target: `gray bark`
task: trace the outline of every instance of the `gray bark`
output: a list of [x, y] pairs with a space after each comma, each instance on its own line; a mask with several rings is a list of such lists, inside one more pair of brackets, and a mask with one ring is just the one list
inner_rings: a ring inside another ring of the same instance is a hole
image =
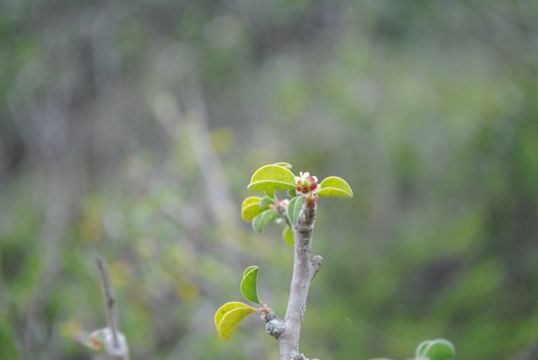
[[289, 296], [287, 310], [284, 322], [285, 326], [284, 332], [279, 336], [280, 360], [286, 360], [295, 359], [300, 356], [299, 347], [301, 328], [303, 322], [307, 299], [311, 281], [319, 269], [321, 265], [322, 260], [321, 256], [312, 257], [311, 247], [314, 224], [316, 213], [316, 198], [312, 197], [306, 199], [297, 222], [292, 228], [295, 237], [294, 254], [294, 263]]

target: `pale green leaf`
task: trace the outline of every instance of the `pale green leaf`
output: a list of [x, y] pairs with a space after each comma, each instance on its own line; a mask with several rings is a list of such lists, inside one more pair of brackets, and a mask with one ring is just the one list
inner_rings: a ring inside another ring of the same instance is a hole
[[291, 199], [288, 206], [287, 210], [288, 216], [289, 219], [292, 224], [296, 224], [300, 214], [300, 212], [305, 200], [305, 196], [300, 195]]
[[317, 196], [324, 197], [353, 197], [353, 192], [349, 184], [343, 179], [335, 176], [331, 176], [324, 179], [320, 184], [320, 191]]
[[292, 247], [294, 246], [294, 237], [293, 232], [289, 226], [286, 226], [283, 231], [282, 236], [284, 242]]
[[251, 308], [250, 306], [244, 303], [235, 301], [233, 302], [229, 302], [224, 304], [215, 312], [214, 319], [216, 329], [218, 330], [219, 325], [222, 318], [226, 313], [232, 310], [239, 308]]
[[260, 202], [261, 198], [252, 196], [251, 197], [247, 197], [243, 202], [241, 206], [241, 216], [245, 221], [249, 222], [253, 220], [253, 218], [263, 211], [263, 210], [260, 206]]
[[271, 195], [276, 190], [284, 190], [293, 189], [295, 186], [295, 176], [290, 170], [284, 167], [272, 164], [270, 165], [266, 165], [255, 171], [250, 180], [250, 183], [247, 188], [252, 191], [264, 191]]
[[255, 303], [260, 304], [260, 301], [258, 297], [257, 290], [257, 284], [258, 266], [249, 266], [244, 270], [241, 285], [241, 292], [244, 298], [250, 301]]
[[[220, 337], [225, 340], [230, 338], [230, 337], [239, 323], [246, 317], [256, 311], [256, 309], [240, 302], [235, 304], [241, 304], [241, 306], [235, 306], [227, 311], [222, 312], [217, 325], [217, 331]], [[220, 308], [217, 312], [219, 313]], [[226, 303], [223, 307], [227, 305]]]
[[257, 215], [252, 221], [252, 226], [255, 232], [260, 233], [261, 233], [264, 228], [269, 224], [275, 220], [280, 216], [277, 210], [273, 209], [268, 209]]

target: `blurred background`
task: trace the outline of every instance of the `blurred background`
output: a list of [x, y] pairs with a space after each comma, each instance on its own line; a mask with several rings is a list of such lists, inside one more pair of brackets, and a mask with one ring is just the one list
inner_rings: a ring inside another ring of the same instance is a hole
[[302, 352], [323, 359], [409, 358], [420, 341], [443, 336], [455, 342], [460, 359], [538, 359], [538, 2], [532, 0], [497, 1], [351, 0], [202, 1], [140, 0], [124, 1], [2, 0], [0, 10], [0, 359], [90, 359], [90, 353], [76, 341], [83, 333], [105, 326], [104, 309], [95, 257], [102, 255], [109, 264], [121, 326], [129, 341], [134, 359], [277, 359], [277, 345], [256, 315], [247, 319], [228, 342], [219, 340], [213, 325], [213, 312], [225, 301], [240, 300], [239, 281], [245, 265], [260, 265], [260, 296], [282, 316], [286, 305], [292, 261], [292, 250], [282, 242], [278, 225], [258, 236], [240, 219], [239, 208], [251, 173], [264, 163], [290, 161], [296, 172], [309, 171], [321, 178], [335, 174], [348, 180], [356, 193], [352, 200], [327, 199], [320, 203], [313, 252], [324, 255], [325, 264], [313, 283], [303, 329]]

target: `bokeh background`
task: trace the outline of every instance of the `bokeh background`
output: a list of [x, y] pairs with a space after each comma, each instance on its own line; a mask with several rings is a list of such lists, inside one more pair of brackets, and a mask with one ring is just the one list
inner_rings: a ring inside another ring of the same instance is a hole
[[260, 265], [260, 296], [282, 316], [286, 303], [292, 259], [291, 249], [282, 242], [278, 225], [258, 236], [240, 219], [239, 208], [251, 173], [263, 163], [290, 161], [296, 171], [310, 171], [321, 178], [335, 174], [347, 179], [356, 192], [352, 200], [327, 199], [320, 203], [313, 250], [325, 257], [324, 267], [313, 282], [301, 345], [306, 355], [327, 359], [409, 358], [421, 340], [445, 336], [456, 344], [460, 360], [504, 359], [535, 360], [538, 356], [538, 2], [534, 0], [495, 1], [351, 0], [200, 1], [144, 0], [120, 1], [2, 0], [0, 12], [0, 359], [89, 359], [91, 355], [77, 340], [83, 333], [105, 326], [104, 310], [95, 258], [101, 254], [108, 262], [117, 299], [121, 330], [127, 335], [134, 359], [277, 359], [277, 347], [256, 315], [246, 320], [228, 342], [219, 340], [213, 327], [213, 311], [224, 302], [240, 299], [239, 280], [245, 265]]

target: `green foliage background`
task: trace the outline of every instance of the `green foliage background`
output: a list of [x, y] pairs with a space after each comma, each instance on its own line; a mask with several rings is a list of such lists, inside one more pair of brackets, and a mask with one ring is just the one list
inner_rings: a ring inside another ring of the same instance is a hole
[[538, 2], [532, 0], [506, 1], [371, 1], [148, 1], [112, 2], [44, 0], [4, 0], [0, 5], [0, 353], [1, 359], [90, 359], [90, 355], [75, 338], [104, 325], [104, 312], [94, 258], [99, 253], [108, 260], [119, 305], [120, 323], [129, 340], [134, 359], [277, 359], [276, 345], [253, 316], [226, 343], [217, 338], [211, 315], [222, 302], [240, 298], [238, 283], [244, 266], [259, 264], [260, 297], [281, 314], [285, 308], [292, 257], [277, 228], [258, 236], [240, 219], [239, 207], [252, 171], [267, 162], [289, 161], [297, 171], [309, 171], [321, 178], [336, 174], [348, 180], [355, 193], [354, 199], [321, 201], [313, 249], [325, 257], [324, 267], [313, 283], [304, 327], [303, 352], [322, 359], [408, 358], [421, 340], [439, 337], [452, 339], [462, 359], [538, 359], [538, 246]]

